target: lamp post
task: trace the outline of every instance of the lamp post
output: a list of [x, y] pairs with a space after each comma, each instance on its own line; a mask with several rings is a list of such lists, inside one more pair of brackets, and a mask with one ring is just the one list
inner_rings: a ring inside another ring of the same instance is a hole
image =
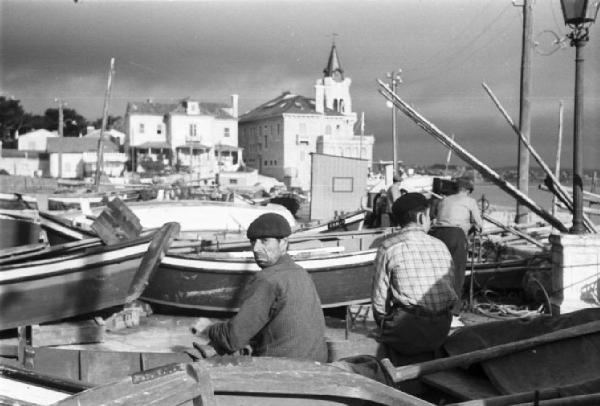
[[570, 233], [575, 234], [582, 234], [586, 231], [583, 222], [583, 171], [581, 137], [581, 130], [583, 126], [583, 47], [589, 39], [589, 27], [595, 20], [600, 5], [600, 1], [578, 0], [560, 0], [565, 24], [573, 30], [567, 35], [570, 40], [570, 45], [575, 47], [576, 52], [575, 61], [575, 74], [573, 144], [573, 223]]
[[[397, 136], [396, 113], [396, 107], [392, 103], [392, 117], [393, 157], [393, 176], [396, 176], [398, 173], [397, 145]], [[390, 79], [390, 86], [393, 93], [395, 93], [396, 87], [398, 83], [403, 83], [400, 75], [402, 71], [400, 68], [396, 71], [391, 71], [386, 74], [387, 78]]]

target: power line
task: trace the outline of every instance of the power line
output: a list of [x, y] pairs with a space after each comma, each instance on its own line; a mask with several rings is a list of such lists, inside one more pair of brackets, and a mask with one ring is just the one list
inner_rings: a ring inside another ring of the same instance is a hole
[[[509, 3], [490, 23], [486, 24], [484, 28], [476, 35], [473, 37], [466, 43], [457, 49], [455, 47], [453, 53], [449, 55], [438, 61], [438, 66], [448, 61], [453, 60], [460, 56], [461, 53], [469, 49], [470, 46], [490, 30], [510, 8], [511, 4]], [[417, 67], [410, 67], [404, 70], [406, 72], [421, 70], [421, 69], [416, 68], [422, 64], [421, 61], [415, 65]], [[436, 66], [433, 68], [438, 68]]]

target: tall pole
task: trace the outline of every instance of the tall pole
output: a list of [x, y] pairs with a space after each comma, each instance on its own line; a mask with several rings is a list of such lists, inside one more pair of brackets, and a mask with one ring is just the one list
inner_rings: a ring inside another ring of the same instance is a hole
[[575, 34], [572, 41], [576, 49], [575, 68], [574, 116], [573, 139], [573, 203], [574, 207], [573, 218], [573, 224], [570, 232], [573, 234], [581, 234], [585, 232], [585, 228], [583, 224], [583, 166], [582, 159], [583, 155], [581, 146], [582, 137], [581, 130], [583, 126], [583, 64], [584, 60], [583, 55], [583, 48], [587, 40], [587, 32], [582, 36]]
[[110, 66], [106, 91], [105, 96], [104, 104], [102, 121], [101, 126], [100, 137], [98, 143], [97, 161], [95, 178], [95, 182], [96, 190], [99, 190], [100, 181], [103, 165], [103, 150], [104, 146], [103, 142], [104, 134], [107, 124], [108, 116], [109, 101], [112, 83], [112, 78], [114, 71], [114, 58], [111, 58], [110, 62]]
[[63, 107], [65, 104], [62, 99], [56, 98], [55, 100], [58, 104], [58, 133], [60, 137], [63, 137], [64, 133], [64, 120]]
[[[564, 107], [562, 100], [559, 103], [559, 119], [558, 132], [557, 147], [555, 159], [555, 175], [556, 179], [560, 180], [560, 164], [562, 148], [563, 125]], [[558, 201], [557, 196], [553, 194], [552, 203], [552, 215], [556, 215]]]
[[[520, 104], [519, 127], [520, 131], [528, 142], [530, 141], [530, 131], [531, 125], [529, 96], [531, 87], [530, 81], [531, 71], [531, 58], [533, 25], [532, 21], [533, 11], [533, 0], [524, 0], [523, 5], [523, 19], [522, 42], [521, 66], [520, 77]], [[521, 192], [528, 196], [529, 184], [529, 176], [530, 158], [528, 150], [524, 146], [520, 139], [518, 142], [518, 164], [517, 168], [518, 178], [518, 187]], [[515, 223], [521, 223], [526, 222], [528, 211], [526, 207], [517, 202]]]
[[[397, 138], [397, 114], [396, 106], [392, 103], [392, 130], [393, 152], [393, 176], [397, 176], [398, 172]], [[390, 80], [390, 86], [394, 94], [396, 89], [397, 84], [402, 82], [400, 74], [401, 72], [401, 68], [396, 71], [387, 72], [387, 76]]]

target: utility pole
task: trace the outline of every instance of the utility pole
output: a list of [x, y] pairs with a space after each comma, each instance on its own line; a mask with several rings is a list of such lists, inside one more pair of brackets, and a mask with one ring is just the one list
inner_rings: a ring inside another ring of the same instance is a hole
[[[396, 176], [398, 173], [398, 167], [397, 144], [397, 136], [396, 111], [397, 113], [396, 106], [392, 103], [392, 127], [393, 149], [393, 176]], [[391, 71], [386, 74], [387, 78], [390, 79], [390, 87], [393, 93], [395, 93], [397, 84], [403, 82], [400, 75], [402, 71], [400, 68], [396, 71]]]
[[59, 116], [58, 131], [59, 136], [62, 137], [64, 136], [64, 120], [63, 107], [67, 105], [63, 100], [59, 98], [55, 98], [54, 101], [58, 103], [58, 112]]
[[[533, 28], [533, 4], [534, 0], [523, 0], [523, 20], [520, 86], [520, 102], [519, 129], [528, 143], [530, 140], [531, 120], [530, 113], [530, 104], [529, 100], [531, 85], [530, 81], [531, 73], [531, 53], [533, 46], [532, 38]], [[518, 188], [523, 194], [528, 195], [529, 185], [529, 176], [530, 158], [529, 153], [522, 142], [518, 140], [518, 164], [517, 168], [518, 178]], [[517, 203], [515, 223], [521, 223], [526, 222], [528, 211], [526, 207]]]
[[100, 181], [103, 165], [103, 153], [104, 143], [103, 145], [104, 131], [106, 130], [108, 113], [109, 101], [112, 83], [112, 77], [114, 73], [114, 58], [111, 58], [109, 72], [108, 77], [108, 81], [106, 90], [104, 103], [103, 114], [101, 126], [100, 137], [98, 143], [97, 161], [95, 179], [95, 186], [97, 191], [99, 189]]

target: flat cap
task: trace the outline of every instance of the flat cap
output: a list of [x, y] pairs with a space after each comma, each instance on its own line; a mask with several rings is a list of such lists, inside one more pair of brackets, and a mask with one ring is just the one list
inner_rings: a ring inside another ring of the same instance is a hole
[[287, 220], [282, 216], [276, 213], [264, 213], [255, 219], [250, 225], [247, 230], [247, 238], [252, 240], [260, 238], [283, 238], [288, 237], [291, 233], [291, 228]]
[[428, 201], [426, 197], [422, 194], [417, 192], [411, 192], [405, 194], [401, 196], [393, 203], [392, 207], [392, 211], [395, 216], [399, 216], [408, 211], [419, 208], [424, 208], [428, 207]]

